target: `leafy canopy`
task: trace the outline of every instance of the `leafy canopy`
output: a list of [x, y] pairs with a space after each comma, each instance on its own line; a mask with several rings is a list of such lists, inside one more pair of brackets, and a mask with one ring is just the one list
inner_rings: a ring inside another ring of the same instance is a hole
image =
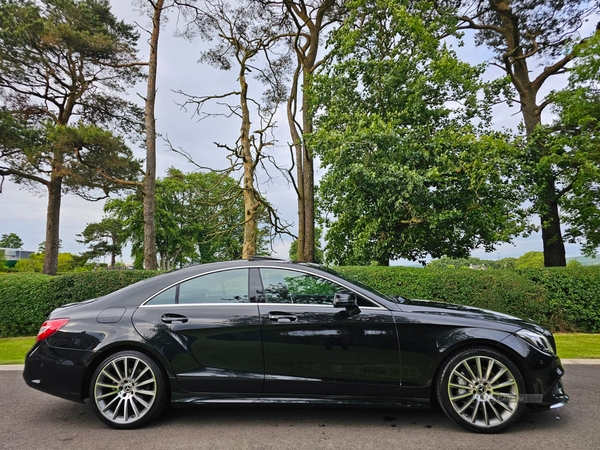
[[482, 69], [459, 61], [454, 52], [438, 39], [452, 25], [427, 14], [428, 3], [385, 0], [357, 0], [347, 3], [351, 15], [330, 38], [331, 53], [314, 80], [311, 95], [317, 112], [316, 131], [310, 138], [326, 170], [319, 188], [319, 203], [322, 224], [328, 229], [326, 258], [338, 264], [367, 264], [373, 262], [386, 265], [391, 258], [420, 259], [427, 255], [465, 257], [471, 249], [482, 246], [491, 251], [497, 242], [505, 242], [526, 227], [519, 206], [522, 199], [511, 173], [514, 148], [504, 135], [486, 131], [491, 98], [497, 87], [481, 82]]

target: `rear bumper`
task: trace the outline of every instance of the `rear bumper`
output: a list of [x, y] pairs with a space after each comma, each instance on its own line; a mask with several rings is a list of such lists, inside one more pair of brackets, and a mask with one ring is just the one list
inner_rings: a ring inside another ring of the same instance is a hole
[[78, 350], [68, 350], [52, 348], [43, 341], [34, 346], [26, 356], [23, 377], [27, 385], [33, 388], [52, 395], [78, 402], [82, 402], [87, 393], [82, 393], [83, 379], [85, 372], [85, 361], [90, 352]]

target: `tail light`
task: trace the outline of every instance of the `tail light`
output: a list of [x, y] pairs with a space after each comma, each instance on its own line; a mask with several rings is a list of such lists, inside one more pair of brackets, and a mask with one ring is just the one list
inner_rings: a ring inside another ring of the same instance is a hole
[[42, 325], [37, 335], [36, 342], [39, 342], [49, 337], [55, 333], [69, 322], [70, 318], [61, 318], [59, 319], [53, 319], [45, 321]]

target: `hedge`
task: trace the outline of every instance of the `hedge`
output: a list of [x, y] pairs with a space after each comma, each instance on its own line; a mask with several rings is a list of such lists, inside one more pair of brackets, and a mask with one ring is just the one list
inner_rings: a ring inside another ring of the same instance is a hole
[[39, 274], [0, 274], [0, 337], [11, 337], [36, 335], [40, 326], [50, 312], [54, 309], [65, 304], [82, 301], [108, 294], [133, 283], [157, 275], [157, 271], [127, 270], [121, 271], [103, 271], [72, 273], [61, 275], [55, 277]]
[[[467, 269], [425, 269], [401, 267], [341, 267], [337, 269], [342, 273], [370, 285], [387, 294], [457, 303], [485, 308], [533, 320], [554, 331], [600, 332], [600, 266], [571, 268], [553, 268], [518, 270], [496, 270], [478, 271]], [[140, 280], [156, 275], [158, 272], [129, 270], [125, 271], [104, 271], [73, 273], [52, 277], [39, 274], [0, 274], [0, 337], [35, 335], [44, 319], [51, 310], [63, 304], [80, 301], [101, 296]]]

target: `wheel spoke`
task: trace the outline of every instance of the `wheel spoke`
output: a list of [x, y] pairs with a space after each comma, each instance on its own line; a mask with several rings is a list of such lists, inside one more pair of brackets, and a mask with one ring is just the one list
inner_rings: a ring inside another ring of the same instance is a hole
[[470, 380], [466, 377], [460, 372], [456, 371], [454, 371], [453, 374], [459, 377], [465, 381], [469, 386], [472, 386], [472, 380]]
[[482, 368], [481, 363], [481, 359], [480, 357], [476, 357], [475, 362], [476, 360], [476, 365], [478, 374], [478, 378], [481, 379], [483, 378]]
[[102, 410], [102, 412], [107, 412], [112, 405], [114, 403], [119, 400], [119, 397], [117, 396], [107, 404], [105, 406]]
[[490, 425], [489, 420], [487, 409], [486, 405], [487, 405], [488, 402], [484, 402], [486, 401], [482, 402], [482, 406], [484, 418], [484, 421], [487, 427], [488, 426]]
[[497, 385], [492, 385], [492, 389], [495, 390], [510, 386], [515, 385], [516, 383], [513, 379], [506, 381]]
[[476, 401], [475, 406], [472, 413], [471, 418], [471, 422], [474, 423], [476, 419], [477, 413], [480, 403], [479, 401]]
[[154, 383], [155, 380], [152, 378], [150, 379], [149, 379], [139, 383], [136, 383], [136, 388], [142, 386], [143, 386], [150, 383]]
[[454, 402], [455, 401], [465, 398], [470, 397], [468, 396], [473, 396], [473, 393], [471, 392], [467, 392], [467, 393], [459, 395], [454, 397], [450, 397], [450, 400]]
[[105, 369], [100, 373], [110, 379], [116, 383], [119, 383], [120, 380], [114, 377]]
[[135, 396], [132, 396], [129, 400], [131, 407], [133, 411], [133, 417], [135, 418], [139, 417], [140, 413], [135, 402]]
[[472, 380], [476, 380], [477, 377], [476, 377], [471, 368], [468, 364], [467, 361], [463, 361], [462, 365], [467, 369], [472, 378]]
[[502, 417], [494, 406], [492, 402], [490, 400], [489, 404], [490, 408], [491, 408], [495, 415], [498, 420], [498, 421], [502, 422], [503, 420], [503, 418]]
[[142, 398], [135, 394], [133, 395], [134, 399], [146, 408], [149, 408], [150, 406], [151, 405]]
[[155, 392], [153, 391], [142, 390], [136, 389], [136, 393], [141, 395], [154, 396], [155, 394]]
[[97, 398], [95, 399], [102, 399], [113, 395], [117, 395], [119, 391], [115, 390], [95, 397]]
[[150, 369], [146, 366], [136, 377], [133, 381], [136, 382]]
[[111, 365], [115, 371], [115, 372], [119, 378], [120, 379], [122, 380], [123, 379], [123, 375], [121, 375], [121, 372], [120, 372], [116, 363], [116, 361], [113, 361]]
[[500, 401], [494, 398], [492, 398], [492, 400], [503, 408], [507, 411], [512, 413], [513, 412], [513, 408], [512, 408], [508, 405], [503, 402]]
[[488, 363], [488, 364], [485, 376], [485, 380], [489, 380], [489, 379], [491, 375], [494, 364], [494, 360], [492, 359], [490, 359]]
[[105, 383], [98, 382], [97, 384], [96, 382], [96, 386], [105, 388], [114, 389], [118, 389], [118, 385], [105, 384]]
[[119, 402], [115, 408], [112, 416], [112, 420], [115, 420], [118, 414], [120, 408], [123, 402], [123, 398], [119, 398]]
[[461, 409], [457, 411], [460, 415], [461, 414], [468, 409], [469, 406], [475, 401], [475, 397], [473, 396], [468, 402], [463, 405]]
[[502, 368], [494, 377], [493, 379], [488, 382], [491, 384], [492, 384], [496, 382], [499, 378], [507, 372], [507, 370], [506, 368]]

